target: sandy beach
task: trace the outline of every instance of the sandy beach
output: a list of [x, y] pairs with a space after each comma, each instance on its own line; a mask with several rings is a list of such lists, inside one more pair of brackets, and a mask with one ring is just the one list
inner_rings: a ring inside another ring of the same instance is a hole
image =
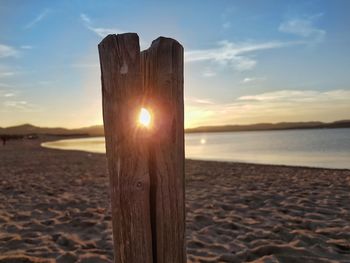
[[[186, 224], [187, 254], [188, 262], [350, 262], [350, 170], [334, 170], [264, 165], [186, 160]], [[66, 262], [113, 262], [111, 219], [109, 206], [108, 179], [105, 155], [84, 152], [47, 149], [40, 147], [41, 140], [27, 140], [23, 141], [11, 141], [5, 146], [0, 148], [0, 262]]]

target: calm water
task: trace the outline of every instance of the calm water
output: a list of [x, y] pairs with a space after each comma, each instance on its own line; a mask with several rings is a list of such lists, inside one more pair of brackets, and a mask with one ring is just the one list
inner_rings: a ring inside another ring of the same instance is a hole
[[[350, 129], [317, 129], [313, 130], [298, 130], [276, 131], [242, 132], [186, 134], [185, 138], [186, 152], [186, 158], [208, 160], [219, 160], [269, 164], [278, 164], [315, 167], [336, 168], [345, 168], [350, 169]], [[53, 142], [44, 143], [43, 146], [53, 148], [69, 150], [78, 150], [101, 153], [105, 152], [104, 137], [96, 137], [94, 138], [61, 140]]]

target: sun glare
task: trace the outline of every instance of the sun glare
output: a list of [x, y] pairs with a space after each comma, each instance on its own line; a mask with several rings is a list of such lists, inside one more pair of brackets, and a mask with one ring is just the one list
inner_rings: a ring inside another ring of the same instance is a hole
[[151, 116], [150, 112], [146, 109], [145, 108], [141, 108], [141, 110], [139, 116], [139, 123], [144, 126], [147, 127], [149, 127], [151, 122]]

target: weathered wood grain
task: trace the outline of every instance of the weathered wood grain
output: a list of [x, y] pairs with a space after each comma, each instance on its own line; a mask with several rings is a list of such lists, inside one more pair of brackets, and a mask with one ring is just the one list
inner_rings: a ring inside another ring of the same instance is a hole
[[145, 141], [144, 132], [137, 125], [136, 120], [140, 105], [143, 99], [142, 94], [143, 88], [140, 67], [140, 54], [139, 39], [137, 34], [130, 33], [119, 35], [108, 35], [99, 45], [99, 53], [100, 57], [103, 103], [103, 114], [106, 143], [106, 151], [110, 178], [112, 210], [113, 231], [115, 262], [120, 263], [135, 263], [140, 262], [149, 263], [153, 262], [152, 253], [152, 243], [150, 219], [150, 183], [148, 163], [148, 145]]
[[149, 151], [150, 185], [151, 219], [154, 263], [181, 263], [186, 261], [184, 242], [185, 224], [184, 181], [184, 116], [183, 93], [183, 47], [175, 40], [168, 38], [160, 37], [154, 41], [149, 49], [141, 53], [141, 70], [143, 74], [143, 81], [144, 93], [147, 98], [146, 102], [152, 110], [154, 119], [153, 133], [149, 140]]
[[[103, 112], [106, 142], [106, 151], [110, 176], [115, 262], [140, 263], [182, 263], [186, 262], [185, 243], [184, 160], [184, 116], [183, 93], [183, 47], [173, 39], [161, 37], [154, 41], [149, 49], [140, 53], [138, 35], [129, 33], [120, 35], [109, 35], [99, 45], [102, 78]], [[142, 107], [150, 111], [152, 116], [152, 122], [150, 128], [142, 128], [136, 123], [137, 115]]]

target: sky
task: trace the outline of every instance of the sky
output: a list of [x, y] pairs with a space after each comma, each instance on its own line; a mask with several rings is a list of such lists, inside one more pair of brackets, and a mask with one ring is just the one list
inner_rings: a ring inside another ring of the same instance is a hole
[[265, 122], [300, 121], [332, 121], [350, 118], [350, 15], [350, 0], [302, 0], [240, 0], [142, 1], [88, 0], [36, 1], [0, 0], [0, 127], [29, 123], [40, 126], [73, 128], [102, 124], [100, 72], [97, 45], [106, 35], [114, 33], [135, 32], [139, 35], [142, 49], [147, 49], [152, 41], [160, 36], [175, 38], [185, 47], [185, 124], [187, 128], [206, 125], [245, 124]]

